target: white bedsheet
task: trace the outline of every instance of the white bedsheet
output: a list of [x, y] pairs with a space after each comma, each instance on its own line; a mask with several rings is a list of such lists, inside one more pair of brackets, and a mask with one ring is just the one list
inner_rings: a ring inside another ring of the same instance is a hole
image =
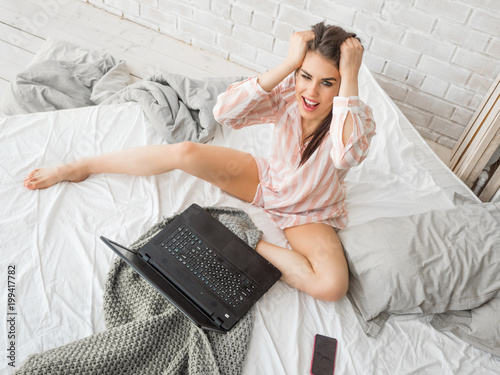
[[[261, 210], [226, 194], [211, 185], [178, 171], [155, 177], [136, 177], [120, 175], [95, 175], [78, 184], [63, 182], [47, 190], [29, 191], [22, 186], [23, 180], [32, 169], [127, 147], [162, 143], [161, 138], [152, 130], [138, 105], [127, 104], [0, 118], [0, 252], [1, 285], [0, 316], [3, 321], [0, 340], [0, 374], [9, 374], [15, 369], [8, 365], [8, 318], [15, 317], [15, 362], [16, 368], [30, 354], [59, 346], [105, 329], [102, 310], [103, 287], [113, 255], [98, 239], [101, 234], [127, 245], [163, 217], [178, 213], [194, 202], [203, 206], [224, 205], [245, 209], [264, 234], [264, 240], [287, 247], [286, 239]], [[410, 315], [390, 319], [376, 339], [365, 336], [346, 297], [337, 303], [319, 302], [279, 281], [254, 307], [254, 329], [244, 369], [244, 374], [309, 374], [314, 334], [319, 333], [335, 337], [339, 340], [336, 371], [340, 374], [498, 374], [500, 360], [461, 341], [454, 336], [436, 331], [428, 323], [431, 317]], [[373, 107], [378, 127], [369, 157], [348, 176], [348, 207], [351, 225], [382, 216], [401, 216], [433, 209], [450, 207], [453, 191], [471, 194], [461, 182], [439, 161], [379, 87], [365, 68], [362, 73], [362, 98]], [[237, 131], [220, 129], [213, 142], [263, 155], [268, 154], [272, 133], [269, 126], [258, 126]], [[15, 315], [8, 315], [7, 283], [9, 266], [15, 266]]]

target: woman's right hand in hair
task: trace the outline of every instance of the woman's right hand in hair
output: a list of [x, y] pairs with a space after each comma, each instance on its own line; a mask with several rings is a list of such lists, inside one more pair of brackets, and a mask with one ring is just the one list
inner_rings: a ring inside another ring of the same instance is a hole
[[266, 72], [259, 75], [258, 82], [265, 91], [269, 92], [288, 76], [290, 74], [301, 66], [307, 51], [307, 42], [315, 37], [314, 32], [311, 30], [294, 33], [290, 39], [289, 52], [287, 57], [281, 64]]
[[307, 43], [311, 40], [315, 38], [315, 33], [311, 30], [304, 31], [296, 32], [290, 37], [290, 41], [288, 55], [285, 61], [289, 64], [293, 71], [301, 66], [306, 54], [307, 50]]

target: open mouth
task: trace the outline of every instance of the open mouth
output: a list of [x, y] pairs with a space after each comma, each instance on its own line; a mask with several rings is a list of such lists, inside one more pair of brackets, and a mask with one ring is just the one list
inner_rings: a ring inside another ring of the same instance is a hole
[[303, 101], [303, 106], [306, 110], [311, 111], [315, 110], [320, 103], [309, 99], [307, 99], [304, 97], [302, 97]]

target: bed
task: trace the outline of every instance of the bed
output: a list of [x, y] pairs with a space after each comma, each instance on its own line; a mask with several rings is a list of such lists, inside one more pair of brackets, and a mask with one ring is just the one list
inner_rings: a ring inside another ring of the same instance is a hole
[[[103, 235], [125, 244], [130, 244], [161, 219], [178, 213], [194, 202], [204, 206], [228, 206], [244, 210], [263, 233], [264, 240], [287, 247], [284, 235], [261, 210], [237, 199], [204, 182], [178, 171], [151, 177], [136, 177], [110, 174], [92, 176], [78, 184], [63, 182], [47, 190], [29, 191], [23, 187], [23, 179], [33, 169], [128, 147], [165, 143], [139, 104], [130, 102], [9, 116], [0, 119], [0, 205], [3, 209], [0, 219], [2, 294], [0, 313], [8, 332], [15, 333], [14, 362], [5, 358], [12, 344], [8, 334], [2, 334], [0, 373], [11, 374], [30, 355], [69, 343], [105, 330], [103, 311], [103, 288], [114, 257], [98, 238]], [[368, 334], [353, 306], [353, 299], [346, 297], [337, 302], [321, 302], [278, 282], [252, 309], [253, 328], [242, 374], [309, 374], [314, 337], [318, 333], [338, 338], [336, 372], [342, 374], [499, 374], [500, 358], [471, 344], [451, 332], [437, 330], [431, 322], [436, 314], [410, 310], [389, 317], [375, 334]], [[456, 207], [456, 192], [463, 199], [479, 204], [478, 198], [441, 162], [381, 88], [364, 66], [360, 76], [361, 98], [372, 107], [378, 128], [368, 157], [361, 166], [352, 170], [347, 178], [349, 223], [344, 239], [375, 220], [407, 217]], [[228, 146], [265, 156], [269, 150], [272, 132], [268, 124], [235, 131], [217, 126], [209, 143]], [[15, 323], [9, 325], [9, 318], [15, 316]]]

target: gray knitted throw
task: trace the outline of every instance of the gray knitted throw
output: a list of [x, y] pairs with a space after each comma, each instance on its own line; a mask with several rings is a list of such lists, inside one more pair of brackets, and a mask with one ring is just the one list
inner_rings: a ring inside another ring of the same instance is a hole
[[[109, 272], [105, 288], [104, 303], [106, 330], [78, 341], [28, 357], [16, 375], [25, 374], [95, 374], [146, 375], [166, 374], [233, 375], [241, 373], [252, 330], [252, 318], [250, 312], [228, 333], [205, 332], [196, 326], [122, 260], [117, 259]], [[255, 226], [246, 213], [238, 209], [221, 207], [205, 209], [252, 247], [255, 248], [262, 234]], [[130, 247], [136, 250], [162, 229], [173, 217], [164, 220], [153, 227]]]

